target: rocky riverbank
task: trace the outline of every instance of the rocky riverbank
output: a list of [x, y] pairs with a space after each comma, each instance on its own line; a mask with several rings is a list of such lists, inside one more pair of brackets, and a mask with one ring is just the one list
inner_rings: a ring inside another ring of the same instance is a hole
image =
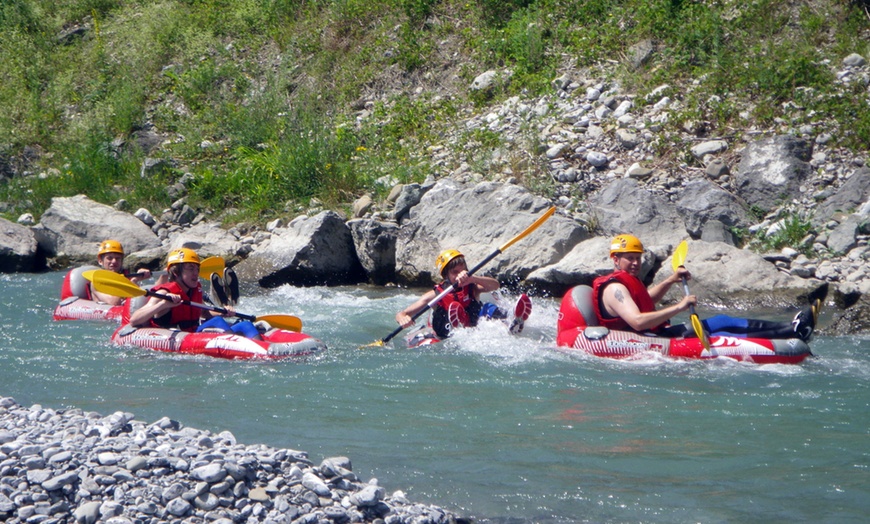
[[468, 521], [440, 508], [409, 501], [400, 490], [389, 494], [374, 478], [364, 482], [353, 473], [350, 458], [332, 457], [315, 464], [304, 451], [239, 444], [230, 432], [213, 433], [184, 426], [168, 417], [149, 424], [135, 419], [132, 413], [117, 412], [107, 416], [75, 409], [56, 410], [38, 405], [23, 407], [8, 397], [0, 399], [0, 520], [9, 523], [50, 524], [73, 523], [148, 524], [175, 521], [223, 524], [249, 522], [309, 524], [318, 523], [448, 524]]
[[[55, 199], [36, 224], [26, 215], [14, 223], [0, 219], [0, 271], [38, 271], [94, 262], [95, 245], [106, 238], [122, 239], [129, 254], [128, 265], [159, 267], [167, 251], [184, 245], [198, 250], [202, 256], [225, 256], [248, 286], [363, 284], [427, 286], [433, 282], [433, 259], [442, 249], [459, 248], [473, 264], [532, 223], [548, 207], [555, 204], [560, 211], [537, 231], [482, 269], [485, 273], [530, 292], [558, 296], [575, 284], [586, 284], [610, 267], [605, 243], [614, 235], [629, 232], [641, 238], [647, 249], [643, 272], [649, 282], [662, 278], [674, 248], [682, 239], [692, 239], [687, 262], [694, 277], [692, 290], [706, 305], [729, 307], [795, 307], [805, 293], [823, 281], [832, 283], [830, 319], [823, 323], [822, 333], [847, 334], [870, 332], [870, 276], [866, 262], [870, 255], [870, 170], [863, 154], [834, 147], [836, 133], [847, 133], [821, 115], [805, 115], [799, 106], [790, 107], [794, 117], [770, 129], [745, 129], [726, 136], [712, 136], [703, 122], [683, 126], [676, 136], [664, 124], [685, 110], [684, 94], [667, 85], [646, 93], [627, 93], [603, 71], [569, 71], [553, 81], [553, 94], [533, 99], [511, 98], [478, 114], [470, 115], [439, 143], [419, 150], [421, 158], [434, 167], [431, 176], [422, 184], [399, 184], [385, 176], [381, 182], [392, 191], [383, 202], [365, 194], [354, 202], [351, 216], [314, 206], [299, 216], [276, 219], [263, 229], [244, 224], [222, 229], [186, 204], [185, 186], [194, 176], [187, 173], [165, 190], [180, 197], [169, 210], [127, 212], [123, 200], [111, 207], [90, 201], [85, 195]], [[471, 165], [460, 140], [464, 130], [485, 129], [525, 152], [530, 142], [540, 144], [537, 156], [518, 163], [513, 150], [499, 149]], [[844, 94], [855, 85], [867, 85], [870, 69], [863, 57], [853, 54], [832, 65]], [[769, 238], [803, 223], [812, 226], [786, 249], [760, 253], [743, 248], [748, 237]], [[683, 152], [684, 162], [670, 165], [656, 159], [663, 146]], [[532, 164], [543, 168], [547, 182], [524, 179]], [[377, 117], [363, 108], [359, 120]]]

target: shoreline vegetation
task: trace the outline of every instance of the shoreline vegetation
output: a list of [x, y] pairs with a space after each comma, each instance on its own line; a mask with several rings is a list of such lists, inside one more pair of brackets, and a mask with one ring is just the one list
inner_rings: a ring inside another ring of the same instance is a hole
[[[642, 106], [645, 94], [665, 84], [685, 93], [682, 105], [657, 135], [655, 163], [703, 167], [697, 159], [686, 158], [680, 132], [690, 127], [704, 127], [703, 136], [742, 137], [787, 126], [830, 124], [837, 146], [860, 153], [870, 147], [870, 116], [865, 83], [838, 84], [835, 67], [849, 53], [867, 53], [868, 18], [866, 1], [760, 2], [591, 1], [526, 0], [465, 2], [422, 0], [308, 2], [274, 1], [158, 2], [83, 0], [58, 5], [46, 0], [17, 0], [0, 7], [0, 49], [11, 58], [0, 69], [0, 215], [14, 221], [27, 212], [37, 220], [53, 197], [84, 194], [101, 203], [167, 209], [179, 195], [161, 189], [188, 178], [186, 203], [227, 227], [242, 222], [261, 226], [276, 218], [321, 209], [349, 210], [354, 200], [367, 193], [380, 203], [396, 184], [422, 182], [428, 175], [446, 176], [464, 163], [485, 178], [514, 177], [535, 193], [551, 198], [562, 195], [582, 203], [584, 186], [559, 184], [542, 161], [538, 132], [531, 126], [519, 142], [484, 128], [461, 130], [462, 122], [513, 96], [540, 97], [566, 72], [587, 72], [620, 86]], [[468, 88], [487, 69], [499, 72], [486, 89]], [[441, 138], [448, 134], [457, 139], [446, 145]], [[447, 145], [446, 159], [435, 160]]]

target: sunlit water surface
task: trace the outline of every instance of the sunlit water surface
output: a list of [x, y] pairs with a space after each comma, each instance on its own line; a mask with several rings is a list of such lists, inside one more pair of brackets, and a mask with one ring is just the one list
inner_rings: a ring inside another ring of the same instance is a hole
[[403, 490], [411, 500], [436, 504], [482, 522], [541, 523], [581, 522], [865, 522], [870, 512], [870, 338], [819, 336], [812, 344], [817, 357], [797, 366], [741, 364], [729, 361], [679, 362], [652, 357], [629, 362], [567, 356], [553, 350], [558, 301], [537, 298], [524, 334], [514, 338], [496, 323], [463, 332], [441, 346], [411, 352], [400, 347], [358, 349], [392, 332], [394, 312], [409, 304], [420, 290], [386, 290], [366, 287], [316, 288], [283, 287], [243, 298], [237, 310], [251, 314], [292, 313], [305, 320], [304, 331], [327, 342], [327, 353], [297, 361], [245, 362], [176, 355], [110, 345], [111, 324], [51, 321], [63, 274], [51, 274], [0, 275], [0, 330], [5, 341], [0, 357], [0, 394], [27, 406], [38, 404], [57, 409], [75, 407], [104, 414], [125, 410], [150, 423], [166, 415], [194, 428], [232, 432], [239, 441], [307, 451], [315, 463], [330, 456], [348, 456], [361, 479], [376, 478], [388, 491]]

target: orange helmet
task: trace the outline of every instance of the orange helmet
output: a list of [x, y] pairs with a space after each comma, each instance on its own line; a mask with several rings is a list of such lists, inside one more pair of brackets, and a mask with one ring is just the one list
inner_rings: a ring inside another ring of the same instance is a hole
[[200, 264], [200, 258], [194, 250], [187, 248], [180, 248], [170, 252], [167, 259], [167, 269], [168, 269], [175, 265], [185, 263], [194, 263], [198, 265]]
[[637, 237], [629, 234], [621, 234], [612, 239], [610, 249], [610, 256], [617, 253], [643, 253], [644, 251], [643, 245]]
[[106, 240], [101, 242], [99, 246], [98, 257], [108, 253], [118, 253], [122, 255], [125, 254], [122, 246], [120, 242], [113, 240]]
[[435, 265], [436, 269], [439, 275], [443, 276], [443, 272], [447, 266], [453, 259], [465, 256], [457, 250], [453, 249], [449, 249], [444, 251], [436, 258]]

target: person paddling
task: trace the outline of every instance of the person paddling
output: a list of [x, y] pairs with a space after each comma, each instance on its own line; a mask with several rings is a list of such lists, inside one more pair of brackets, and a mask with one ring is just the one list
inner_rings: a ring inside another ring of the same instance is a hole
[[[440, 338], [447, 338], [453, 328], [476, 326], [479, 318], [505, 319], [509, 316], [505, 310], [492, 303], [483, 303], [480, 299], [481, 293], [496, 291], [501, 286], [495, 278], [469, 274], [464, 255], [456, 249], [449, 249], [442, 252], [435, 261], [436, 271], [444, 280], [409, 306], [396, 314], [396, 321], [404, 328], [410, 327], [413, 323], [412, 317], [423, 309], [443, 291], [451, 285], [455, 288], [433, 307], [431, 324], [433, 329]], [[522, 330], [523, 322], [531, 311], [531, 304], [527, 297], [523, 294], [517, 308], [520, 313], [510, 331], [517, 333]]]
[[[677, 304], [656, 310], [655, 306], [664, 296], [673, 284], [680, 282], [684, 276], [688, 279], [692, 277], [685, 267], [680, 267], [665, 280], [647, 289], [639, 278], [644, 249], [640, 240], [631, 234], [621, 234], [611, 241], [610, 256], [615, 268], [613, 272], [595, 279], [592, 286], [593, 308], [600, 324], [611, 329], [632, 331], [642, 334], [649, 333], [666, 337], [695, 337], [693, 326], [685, 324], [671, 325], [667, 322], [677, 314], [687, 310], [698, 302], [696, 295], [686, 295]], [[810, 304], [797, 313], [792, 322], [778, 322], [717, 315], [702, 321], [706, 333], [710, 335], [774, 339], [797, 338], [808, 342], [814, 331], [820, 309], [827, 295], [828, 284], [824, 283], [808, 295]]]
[[[134, 273], [129, 273], [124, 270], [123, 264], [125, 256], [124, 250], [120, 242], [113, 240], [106, 240], [100, 243], [97, 258], [98, 265], [103, 269], [124, 275], [136, 284], [151, 277], [151, 271], [146, 268], [143, 268]], [[89, 283], [91, 297], [96, 301], [112, 305], [118, 305], [122, 303], [124, 299], [94, 290], [93, 283]]]
[[185, 301], [199, 303], [203, 301], [203, 291], [199, 280], [200, 260], [196, 252], [187, 248], [181, 248], [170, 252], [167, 261], [167, 271], [169, 282], [155, 286], [150, 291], [170, 297], [171, 301], [161, 299], [153, 296], [140, 308], [131, 314], [129, 323], [135, 327], [151, 327], [174, 328], [189, 332], [209, 330], [228, 331], [240, 334], [249, 338], [260, 339], [258, 328], [250, 321], [242, 321], [231, 325], [222, 317], [236, 314], [232, 306], [225, 307], [226, 314], [195, 307], [181, 302]]

